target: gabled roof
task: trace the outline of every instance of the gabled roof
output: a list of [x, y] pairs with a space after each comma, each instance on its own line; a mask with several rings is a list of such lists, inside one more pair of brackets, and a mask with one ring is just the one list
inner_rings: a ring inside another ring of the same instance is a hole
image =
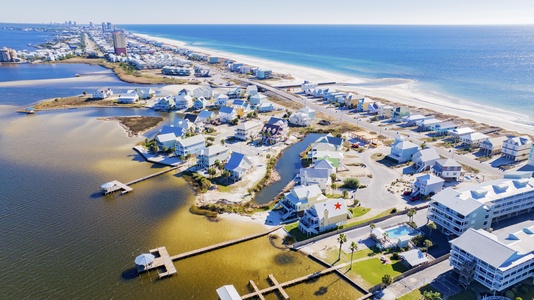
[[428, 258], [418, 249], [414, 249], [412, 250], [400, 253], [399, 252], [399, 256], [403, 258], [411, 267], [419, 265], [428, 261]]
[[524, 145], [530, 143], [531, 143], [531, 139], [527, 136], [515, 137], [517, 136], [510, 136], [506, 141], [506, 143], [516, 145]]
[[175, 134], [171, 132], [172, 133], [160, 134], [156, 136], [156, 140], [161, 143], [163, 143], [171, 141], [176, 141], [176, 136]]
[[331, 199], [324, 202], [315, 204], [312, 208], [316, 213], [317, 217], [322, 220], [325, 219], [325, 211], [328, 211], [328, 219], [349, 214], [344, 200], [342, 199]]
[[226, 146], [218, 145], [212, 145], [212, 146], [205, 148], [207, 149], [202, 150], [201, 154], [207, 156], [211, 156], [215, 155], [219, 153], [223, 153], [228, 151], [228, 149]]
[[409, 141], [405, 141], [403, 140], [397, 143], [392, 145], [393, 146], [399, 149], [404, 150], [409, 149], [418, 148], [418, 145], [415, 144]]
[[179, 127], [169, 126], [170, 125], [166, 125], [162, 127], [159, 133], [160, 135], [165, 134], [172, 133], [177, 137], [179, 137], [183, 135], [183, 128]]
[[232, 152], [232, 153], [229, 160], [225, 166], [226, 169], [232, 171], [239, 171], [239, 169], [245, 169], [243, 170], [249, 169], [252, 165], [252, 163], [249, 158], [244, 155], [244, 154], [236, 152]]
[[186, 115], [185, 113], [184, 119], [186, 119], [193, 123], [195, 123], [198, 117], [199, 116], [195, 114], [191, 114], [187, 113]]
[[316, 162], [314, 166], [314, 169], [333, 169], [331, 170], [335, 169], [335, 168], [331, 162], [327, 160], [321, 160], [317, 162]]
[[252, 121], [247, 121], [245, 122], [239, 123], [236, 127], [236, 129], [247, 130], [252, 129], [250, 128], [260, 127], [262, 124], [258, 122]]
[[329, 173], [328, 169], [324, 169], [306, 168], [301, 168], [300, 171], [301, 177], [314, 178], [328, 179], [329, 177]]
[[448, 121], [444, 121], [446, 122], [442, 122], [436, 125], [436, 127], [438, 127], [442, 129], [455, 128], [458, 126], [458, 124], [457, 126], [454, 122]]
[[177, 142], [181, 144], [184, 147], [186, 147], [204, 142], [205, 142], [205, 139], [203, 135], [197, 135], [187, 138], [183, 139], [179, 139]]
[[478, 132], [473, 132], [471, 133], [465, 134], [460, 136], [460, 138], [465, 139], [472, 141], [482, 140], [483, 139], [487, 139], [488, 137], [488, 136], [482, 133]]
[[198, 116], [199, 118], [206, 119], [212, 116], [213, 114], [213, 112], [207, 110], [204, 110], [200, 111], [200, 112]]
[[322, 195], [322, 191], [320, 189], [317, 185], [312, 185], [310, 186], [297, 186], [295, 187], [291, 190], [291, 194], [295, 195], [298, 199], [314, 197], [320, 195]]
[[234, 108], [232, 107], [224, 106], [220, 108], [219, 113], [231, 114], [235, 112]]
[[505, 141], [509, 138], [505, 136], [498, 136], [500, 137], [495, 137], [489, 138], [483, 141], [482, 144], [495, 147], [496, 146], [502, 146], [504, 142]]
[[247, 103], [243, 100], [242, 100], [237, 99], [233, 101], [232, 104], [233, 105], [238, 106], [242, 106]]
[[436, 161], [436, 165], [438, 165], [442, 167], [461, 167], [461, 163], [460, 165], [456, 160], [452, 159], [440, 159]]
[[420, 150], [413, 155], [412, 160], [413, 161], [417, 160], [415, 159], [419, 159], [423, 162], [426, 162], [439, 159], [440, 157], [435, 148], [428, 148]]
[[444, 181], [444, 180], [438, 177], [431, 174], [427, 174], [423, 175], [416, 177], [416, 180], [422, 182], [426, 182], [427, 185], [431, 185], [437, 183], [443, 183]]
[[229, 99], [227, 95], [225, 94], [220, 94], [217, 96], [217, 100], [223, 100], [221, 99], [227, 100]]
[[463, 250], [481, 260], [496, 268], [504, 267], [507, 263], [516, 253], [516, 251], [500, 242], [498, 240], [494, 235], [481, 229], [477, 230], [470, 228], [459, 237], [449, 242], [453, 245]]
[[268, 120], [267, 124], [275, 124], [279, 122], [285, 122], [283, 123], [287, 122], [283, 119], [274, 117], [272, 117]]
[[216, 290], [219, 299], [224, 300], [240, 300], [241, 298], [237, 291], [233, 285], [226, 285], [221, 287]]

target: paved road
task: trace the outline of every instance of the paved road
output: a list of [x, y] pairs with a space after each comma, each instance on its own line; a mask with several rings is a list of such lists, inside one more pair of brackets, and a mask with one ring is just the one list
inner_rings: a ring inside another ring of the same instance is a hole
[[[237, 80], [250, 84], [254, 84], [281, 97], [301, 104], [338, 119], [341, 121], [351, 123], [369, 131], [372, 131], [389, 135], [389, 132], [397, 130], [395, 125], [385, 122], [372, 122], [360, 121], [362, 114], [349, 114], [349, 110], [343, 110], [325, 107], [317, 104], [318, 103], [303, 96], [293, 94], [270, 86], [260, 82], [241, 78], [232, 74], [228, 74], [228, 77]], [[498, 170], [487, 163], [482, 163], [472, 158], [461, 155], [454, 155], [454, 159], [461, 163], [480, 170], [481, 172], [493, 175], [493, 176], [502, 177], [502, 171]], [[428, 138], [427, 133], [410, 131], [410, 140], [416, 144], [423, 144], [422, 138]], [[436, 148], [439, 154], [445, 157], [452, 157], [453, 153], [448, 151], [450, 149]]]

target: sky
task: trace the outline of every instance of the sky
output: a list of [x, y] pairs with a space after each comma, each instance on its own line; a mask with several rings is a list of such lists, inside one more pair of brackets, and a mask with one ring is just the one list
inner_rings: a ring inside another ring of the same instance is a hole
[[8, 9], [0, 9], [0, 23], [42, 23], [75, 21], [79, 24], [110, 22], [116, 24], [427, 24], [431, 25], [446, 24], [462, 25], [481, 24], [534, 24], [534, 1], [530, 0], [328, 0], [205, 0], [182, 0], [168, 1], [159, 0], [143, 1], [135, 0], [127, 1], [94, 0], [81, 2], [70, 0], [43, 1], [39, 0], [26, 0], [24, 1], [11, 1]]

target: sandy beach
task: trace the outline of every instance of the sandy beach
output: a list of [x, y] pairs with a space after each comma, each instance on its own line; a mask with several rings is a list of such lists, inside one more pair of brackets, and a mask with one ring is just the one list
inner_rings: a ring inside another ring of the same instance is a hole
[[339, 90], [350, 91], [363, 95], [381, 98], [407, 105], [429, 109], [442, 113], [472, 120], [479, 123], [483, 123], [523, 134], [528, 134], [534, 136], [534, 127], [530, 124], [534, 122], [529, 116], [478, 104], [462, 99], [455, 98], [422, 89], [415, 81], [395, 78], [375, 80], [355, 77], [294, 65], [272, 61], [221, 51], [190, 46], [180, 41], [171, 39], [151, 36], [143, 34], [136, 34], [144, 38], [155, 40], [177, 47], [184, 47], [192, 50], [241, 62], [249, 65], [272, 69], [274, 73], [289, 74], [294, 78], [290, 80], [282, 80], [276, 81], [275, 85], [294, 83], [300, 84], [305, 80], [313, 82], [327, 82], [334, 81], [338, 84], [333, 87]]

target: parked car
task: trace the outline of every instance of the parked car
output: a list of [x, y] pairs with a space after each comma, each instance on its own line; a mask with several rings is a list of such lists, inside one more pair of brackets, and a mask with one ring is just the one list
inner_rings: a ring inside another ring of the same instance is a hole
[[410, 199], [408, 200], [412, 201], [416, 201], [420, 199], [420, 197], [418, 196], [413, 196], [415, 197], [410, 197]]
[[354, 148], [359, 148], [359, 144], [355, 143], [354, 144], [353, 143], [351, 147]]
[[404, 191], [403, 195], [406, 196], [410, 195], [412, 192], [411, 190], [406, 190], [408, 191]]

